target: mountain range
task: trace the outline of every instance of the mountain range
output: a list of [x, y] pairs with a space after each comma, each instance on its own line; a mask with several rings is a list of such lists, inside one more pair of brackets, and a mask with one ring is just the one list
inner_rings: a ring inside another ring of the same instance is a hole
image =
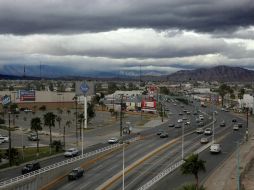
[[[103, 79], [108, 80], [112, 79], [135, 80], [139, 80], [140, 71], [132, 70], [134, 71], [117, 71], [119, 72], [111, 71], [82, 71], [74, 68], [45, 65], [39, 66], [25, 66], [25, 70], [23, 65], [5, 65], [0, 68], [0, 79], [29, 79], [34, 80], [42, 78], [54, 79], [59, 78], [68, 80], [71, 79], [75, 80], [88, 79]], [[246, 69], [240, 67], [220, 66], [208, 68], [201, 68], [193, 70], [181, 70], [171, 74], [167, 75], [167, 72], [153, 71], [148, 71], [142, 70], [141, 76], [143, 81], [180, 81], [178, 82], [187, 81], [208, 81], [231, 82], [249, 82], [254, 80], [254, 71]]]

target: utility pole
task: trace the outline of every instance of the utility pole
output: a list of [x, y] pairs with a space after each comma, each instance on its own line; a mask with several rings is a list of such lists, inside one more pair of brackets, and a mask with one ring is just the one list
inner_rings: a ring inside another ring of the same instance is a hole
[[75, 98], [75, 105], [76, 115], [75, 113], [76, 121], [76, 143], [78, 147], [78, 136], [77, 123], [78, 125], [77, 121], [78, 117], [77, 108], [77, 96], [73, 97]]
[[184, 158], [184, 124], [182, 124], [182, 161]]
[[248, 118], [249, 108], [247, 106], [247, 116], [245, 117], [247, 117], [246, 130], [246, 141], [248, 141]]
[[121, 94], [121, 98], [120, 105], [121, 103], [120, 108], [120, 137], [124, 136], [123, 135], [123, 131], [122, 120], [122, 110], [123, 98], [123, 94]]
[[11, 149], [11, 126], [10, 128], [11, 122], [11, 118], [10, 117], [11, 113], [9, 110], [8, 114], [9, 128], [8, 134], [9, 136], [9, 165], [12, 166]]

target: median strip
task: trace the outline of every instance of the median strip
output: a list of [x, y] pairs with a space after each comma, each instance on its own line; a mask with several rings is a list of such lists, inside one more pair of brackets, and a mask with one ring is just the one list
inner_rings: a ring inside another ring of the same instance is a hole
[[[138, 160], [129, 166], [124, 170], [125, 174], [129, 173], [132, 170], [148, 159], [155, 155], [164, 149], [167, 148], [178, 141], [181, 138], [176, 138], [156, 149], [151, 152]], [[122, 170], [105, 182], [97, 188], [95, 189], [98, 190], [106, 190], [110, 188], [114, 183], [122, 177]]]

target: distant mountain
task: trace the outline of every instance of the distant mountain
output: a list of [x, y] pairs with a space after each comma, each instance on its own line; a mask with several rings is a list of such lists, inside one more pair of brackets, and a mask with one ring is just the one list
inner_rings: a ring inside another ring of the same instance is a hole
[[[68, 79], [77, 78], [111, 78], [123, 78], [130, 79], [130, 77], [132, 77], [131, 79], [139, 79], [140, 71], [138, 70], [131, 70], [125, 71], [127, 70], [117, 71], [110, 71], [104, 70], [106, 71], [92, 70], [83, 70], [77, 69], [73, 67], [53, 65], [41, 65], [41, 71], [39, 65], [26, 65], [25, 68], [25, 76], [28, 77], [36, 77], [40, 78], [40, 76], [43, 78], [64, 78]], [[1, 67], [0, 68], [0, 72], [2, 75], [19, 76], [21, 77], [24, 76], [24, 66], [19, 64], [13, 64], [11, 65], [5, 65]], [[156, 71], [142, 70], [141, 76], [159, 76], [163, 74], [165, 75], [168, 73], [164, 72]]]
[[254, 80], [254, 71], [246, 69], [239, 67], [219, 66], [215, 66], [217, 67], [207, 68], [203, 68], [192, 70], [181, 70], [167, 76], [167, 80], [174, 81], [187, 81], [191, 80], [208, 81], [230, 82], [249, 82]]

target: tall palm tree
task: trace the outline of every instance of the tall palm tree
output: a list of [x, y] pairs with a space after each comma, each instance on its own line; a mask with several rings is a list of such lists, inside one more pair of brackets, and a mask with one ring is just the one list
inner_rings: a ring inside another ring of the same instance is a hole
[[64, 148], [65, 150], [65, 126], [70, 127], [71, 123], [71, 121], [69, 120], [67, 120], [64, 126], [63, 137]]
[[185, 161], [181, 167], [181, 170], [182, 174], [193, 174], [195, 178], [196, 182], [196, 189], [199, 189], [199, 178], [198, 173], [201, 171], [205, 171], [205, 161], [200, 159], [199, 160], [198, 154], [192, 154], [186, 159], [183, 160]]
[[54, 115], [53, 112], [46, 112], [48, 113], [44, 114], [44, 125], [49, 127], [50, 133], [50, 148], [52, 145], [52, 127], [56, 126], [55, 125], [55, 121], [56, 117], [55, 113]]
[[58, 117], [57, 115], [56, 120], [58, 123], [59, 129], [61, 126], [61, 121], [62, 119], [59, 115]]
[[81, 137], [82, 127], [83, 129], [82, 124], [84, 120], [84, 114], [82, 113], [78, 115], [78, 119], [79, 117], [78, 121], [80, 124], [80, 139], [81, 141]]
[[39, 155], [39, 138], [38, 131], [41, 131], [42, 129], [41, 123], [41, 119], [38, 117], [34, 117], [36, 118], [32, 118], [31, 123], [31, 130], [36, 132], [37, 140], [37, 155]]

